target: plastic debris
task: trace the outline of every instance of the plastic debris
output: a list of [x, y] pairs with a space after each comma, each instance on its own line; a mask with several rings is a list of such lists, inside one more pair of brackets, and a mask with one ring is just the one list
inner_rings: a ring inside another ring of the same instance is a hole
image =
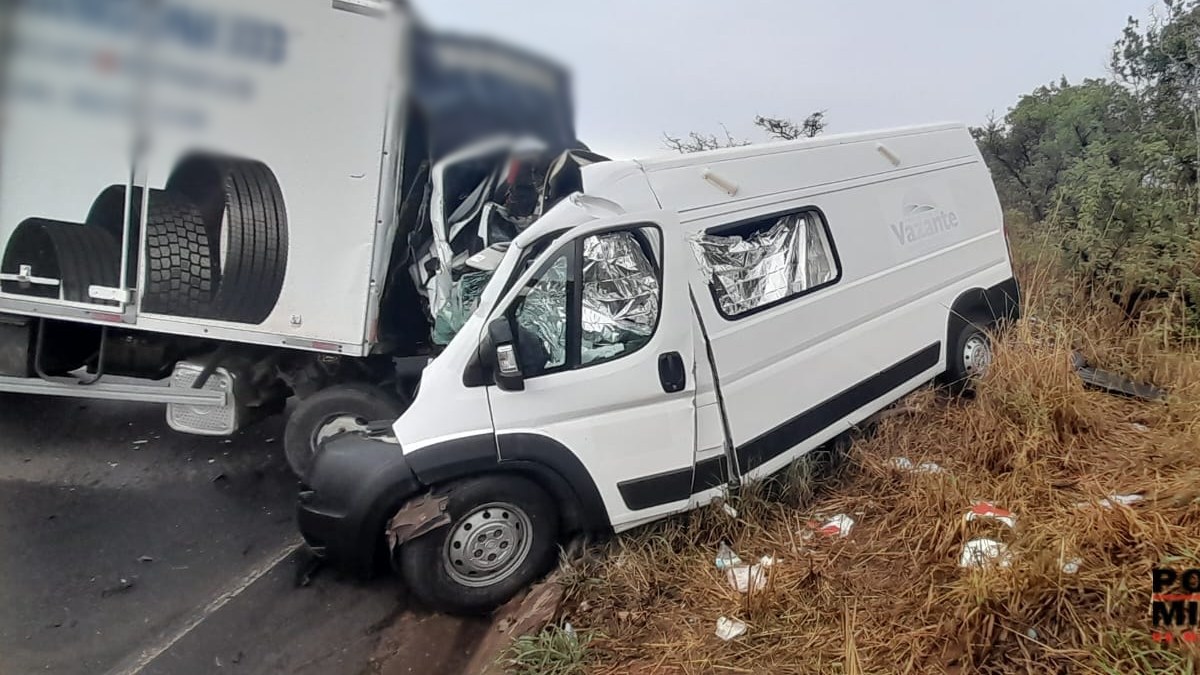
[[1073, 368], [1085, 385], [1110, 393], [1123, 395], [1148, 401], [1158, 401], [1166, 398], [1166, 391], [1148, 383], [1136, 382], [1124, 376], [1097, 368], [1091, 366], [1083, 355], [1078, 352], [1073, 352], [1071, 359]]
[[716, 566], [718, 570], [724, 571], [743, 564], [740, 558], [726, 543], [722, 542], [718, 551], [715, 561]]
[[808, 526], [818, 534], [830, 537], [845, 537], [849, 535], [855, 523], [851, 517], [845, 514], [838, 514], [822, 523], [815, 521], [809, 521]]
[[730, 619], [721, 615], [716, 622], [716, 636], [725, 641], [731, 640], [743, 634], [747, 631], [747, 624], [737, 619]]
[[132, 441], [132, 445], [137, 446], [145, 444], [149, 442], [147, 439], [138, 439], [140, 440], [136, 440]]
[[761, 590], [766, 587], [767, 577], [766, 568], [761, 564], [735, 566], [726, 570], [727, 579], [732, 587], [740, 593], [747, 593]]
[[983, 501], [974, 503], [971, 509], [965, 516], [965, 521], [970, 522], [975, 520], [988, 519], [993, 519], [1001, 523], [1010, 528], [1015, 528], [1016, 524], [1016, 516], [1010, 511], [1000, 508], [989, 502]]
[[1063, 573], [1072, 575], [1078, 573], [1082, 564], [1082, 559], [1078, 558], [1073, 558], [1064, 562], [1061, 569]]
[[738, 511], [734, 507], [730, 506], [727, 502], [722, 502], [722, 509], [729, 517], [733, 519], [737, 519], [738, 515]]
[[933, 462], [924, 462], [914, 465], [912, 461], [906, 457], [895, 457], [890, 460], [890, 465], [897, 470], [925, 474], [934, 474], [943, 473], [944, 469], [939, 465]]
[[1147, 425], [1139, 423], [1131, 423], [1131, 428], [1139, 432], [1147, 432], [1151, 430]]
[[984, 538], [976, 538], [965, 543], [958, 566], [965, 568], [986, 568], [995, 566], [1005, 568], [1011, 566], [1011, 556], [1006, 545], [995, 540]]

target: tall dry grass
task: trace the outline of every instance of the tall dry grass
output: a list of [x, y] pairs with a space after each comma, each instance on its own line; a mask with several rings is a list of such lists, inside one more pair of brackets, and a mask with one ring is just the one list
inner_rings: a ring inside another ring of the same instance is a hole
[[[1150, 568], [1157, 564], [1200, 567], [1200, 360], [1171, 311], [1153, 313], [1132, 326], [1112, 303], [1094, 299], [1058, 271], [1055, 261], [1025, 255], [1021, 271], [1028, 315], [998, 342], [994, 366], [971, 400], [954, 399], [928, 388], [906, 400], [913, 414], [889, 418], [845, 451], [818, 451], [776, 480], [748, 488], [735, 500], [741, 514], [735, 521], [713, 506], [614, 539], [598, 554], [567, 569], [568, 617], [577, 628], [594, 631], [588, 657], [594, 672], [897, 673], [1076, 673], [1195, 672], [1196, 651], [1150, 642]], [[1093, 362], [1158, 384], [1171, 392], [1167, 402], [1147, 403], [1085, 389], [1069, 367], [1071, 350], [1080, 350]], [[769, 554], [783, 560], [770, 569], [768, 588], [745, 597], [732, 589], [713, 563], [720, 541], [727, 541], [746, 560]], [[1011, 568], [974, 571], [957, 566], [962, 545], [976, 535], [1005, 541], [1011, 552]], [[810, 518], [847, 513], [858, 522], [848, 539], [801, 538]], [[1017, 528], [962, 520], [974, 500], [988, 500], [1017, 514]], [[726, 643], [713, 636], [715, 619], [723, 614], [749, 623], [746, 635]], [[900, 456], [942, 465], [941, 475], [897, 471], [889, 459]], [[1131, 507], [1101, 508], [1093, 502], [1113, 494], [1142, 493], [1146, 500]], [[1063, 564], [1077, 558], [1082, 562], [1076, 574], [1064, 573]]]

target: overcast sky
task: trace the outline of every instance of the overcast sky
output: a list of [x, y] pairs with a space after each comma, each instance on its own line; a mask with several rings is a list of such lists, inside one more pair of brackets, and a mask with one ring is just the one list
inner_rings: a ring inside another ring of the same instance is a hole
[[826, 109], [832, 133], [938, 121], [982, 122], [992, 110], [1001, 116], [1022, 94], [1064, 75], [1072, 81], [1106, 75], [1110, 50], [1130, 14], [1145, 18], [1155, 1], [1151, 0], [416, 0], [421, 16], [434, 27], [494, 36], [529, 47], [569, 65], [573, 72], [579, 137], [597, 151], [615, 158], [663, 154], [662, 131], [680, 135], [692, 130], [720, 133], [722, 122], [737, 136], [762, 140], [751, 121], [756, 113], [801, 119], [813, 110]]

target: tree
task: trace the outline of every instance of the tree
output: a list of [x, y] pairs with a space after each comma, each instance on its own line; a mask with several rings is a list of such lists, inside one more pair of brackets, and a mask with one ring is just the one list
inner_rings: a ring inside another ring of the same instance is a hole
[[[826, 111], [815, 111], [798, 124], [791, 119], [758, 115], [754, 120], [754, 124], [765, 131], [770, 140], [790, 140], [815, 137], [823, 132], [827, 124], [825, 117]], [[667, 148], [683, 154], [716, 149], [726, 147], [737, 147], [749, 145], [751, 141], [734, 137], [728, 129], [722, 124], [724, 139], [715, 135], [692, 131], [685, 137], [672, 136], [664, 132], [664, 144]]]

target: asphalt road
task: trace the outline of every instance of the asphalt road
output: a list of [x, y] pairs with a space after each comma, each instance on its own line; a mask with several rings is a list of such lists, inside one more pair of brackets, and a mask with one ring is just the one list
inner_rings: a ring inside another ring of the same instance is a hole
[[181, 435], [167, 429], [162, 406], [0, 394], [0, 673], [208, 674], [213, 672], [356, 674], [360, 673], [457, 672], [487, 625], [437, 616], [409, 606], [403, 587], [392, 578], [361, 584], [323, 568], [315, 574], [299, 544], [292, 514], [296, 485], [281, 454], [282, 419], [269, 420], [227, 439]]

